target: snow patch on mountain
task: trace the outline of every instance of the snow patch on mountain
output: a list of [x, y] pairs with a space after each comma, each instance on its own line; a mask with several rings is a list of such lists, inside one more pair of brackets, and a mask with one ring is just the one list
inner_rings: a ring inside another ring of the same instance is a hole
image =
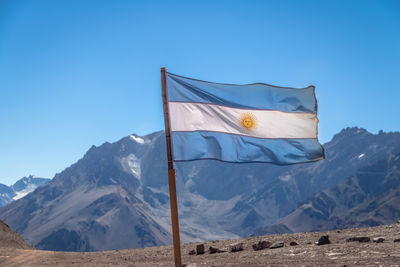
[[140, 137], [133, 135], [128, 136], [130, 137], [130, 139], [140, 144], [144, 144], [149, 142], [144, 139]]
[[292, 179], [291, 175], [285, 175], [277, 177], [280, 178], [278, 179], [284, 182], [288, 182], [292, 180]]
[[125, 171], [132, 174], [137, 178], [140, 179], [141, 177], [141, 170], [140, 159], [138, 159], [134, 154], [130, 154], [126, 157], [122, 157], [120, 161], [122, 166], [124, 170]]
[[20, 191], [15, 192], [16, 195], [13, 198], [13, 200], [17, 200], [24, 197], [25, 196], [30, 193], [34, 191], [37, 187], [36, 185], [32, 184], [28, 184], [27, 181], [25, 181], [23, 182], [27, 185], [26, 188]]

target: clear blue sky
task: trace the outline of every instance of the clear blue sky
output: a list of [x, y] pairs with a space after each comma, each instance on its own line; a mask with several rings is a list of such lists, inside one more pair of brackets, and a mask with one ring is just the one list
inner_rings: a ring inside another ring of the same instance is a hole
[[10, 184], [25, 175], [32, 174], [50, 178], [81, 158], [91, 145], [100, 145], [106, 141], [113, 142], [132, 133], [144, 135], [164, 128], [160, 91], [160, 67], [166, 66], [169, 72], [210, 81], [232, 83], [263, 82], [281, 86], [304, 87], [311, 84], [316, 85], [319, 104], [320, 140], [327, 143], [335, 133], [348, 126], [363, 127], [372, 132], [400, 130], [400, 0], [356, 1], [148, 1], [0, 0], [0, 183]]

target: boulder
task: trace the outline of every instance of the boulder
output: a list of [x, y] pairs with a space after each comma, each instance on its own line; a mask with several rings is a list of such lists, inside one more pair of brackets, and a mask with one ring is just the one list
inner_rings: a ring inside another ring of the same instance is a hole
[[373, 238], [373, 242], [378, 243], [383, 243], [385, 239], [382, 237], [375, 237], [377, 238]]
[[253, 250], [257, 251], [258, 250], [262, 250], [270, 247], [272, 243], [267, 241], [260, 241], [257, 243], [252, 245]]
[[204, 254], [204, 250], [205, 250], [204, 244], [200, 244], [196, 246], [196, 254], [199, 255]]
[[272, 249], [284, 247], [284, 242], [280, 241], [281, 242], [276, 242], [272, 244], [269, 248]]
[[235, 252], [242, 251], [243, 249], [243, 243], [235, 243], [230, 245], [229, 246], [229, 252]]
[[210, 246], [209, 248], [209, 252], [210, 254], [219, 253], [226, 252], [223, 250], [221, 250], [217, 248]]
[[321, 236], [317, 243], [317, 245], [324, 245], [329, 244], [331, 243], [329, 239], [329, 235], [323, 235], [325, 236]]

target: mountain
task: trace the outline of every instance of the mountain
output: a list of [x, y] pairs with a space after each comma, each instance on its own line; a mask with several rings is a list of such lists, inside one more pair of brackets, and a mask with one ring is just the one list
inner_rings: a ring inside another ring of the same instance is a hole
[[400, 209], [398, 205], [400, 202], [400, 149], [398, 148], [387, 155], [383, 156], [378, 160], [361, 168], [343, 182], [336, 185], [314, 195], [294, 211], [280, 220], [276, 224], [266, 227], [256, 233], [258, 234], [268, 234], [280, 232], [285, 228], [284, 232], [295, 232], [322, 231], [340, 228], [376, 226], [396, 222], [400, 217]]
[[[0, 218], [22, 235], [27, 242], [41, 249], [79, 251], [89, 251], [130, 248], [171, 244], [167, 169], [165, 147], [165, 137], [162, 131], [145, 136], [130, 135], [114, 143], [106, 143], [98, 147], [92, 146], [82, 159], [55, 176], [50, 182], [28, 195], [0, 209]], [[400, 148], [400, 133], [386, 133], [372, 134], [363, 129], [354, 127], [344, 129], [324, 145], [326, 152], [326, 159], [318, 162], [285, 166], [255, 163], [245, 164], [236, 164], [205, 160], [176, 164], [176, 173], [181, 236], [182, 242], [235, 238], [252, 234], [257, 230], [277, 222], [294, 211], [314, 195], [344, 182], [366, 166], [372, 166], [380, 160], [392, 157]], [[275, 225], [276, 229], [283, 231], [292, 231], [283, 224]]]
[[[241, 236], [245, 236], [255, 231], [257, 228], [275, 223], [279, 219], [287, 215], [314, 194], [342, 182], [362, 167], [375, 162], [381, 158], [389, 157], [393, 152], [400, 147], [400, 133], [380, 133], [376, 135], [370, 133], [363, 129], [354, 127], [345, 129], [333, 137], [331, 141], [325, 144], [326, 159], [315, 163], [294, 165], [285, 167], [253, 164], [233, 165], [224, 168], [221, 163], [215, 172], [208, 166], [197, 165], [200, 173], [193, 178], [194, 183], [193, 188], [208, 199], [223, 198], [226, 194], [226, 199], [240, 195], [240, 199], [225, 217], [229, 219], [225, 228]], [[214, 177], [222, 177], [224, 181], [219, 181]]]
[[43, 185], [47, 183], [51, 179], [45, 178], [41, 178], [31, 175], [29, 177], [24, 177], [19, 180], [13, 185], [9, 187], [9, 186], [0, 183], [0, 207], [4, 206], [10, 203], [15, 200], [19, 199], [34, 191], [38, 187]]
[[[92, 146], [82, 159], [54, 177], [48, 184], [39, 188], [33, 193], [2, 208], [1, 215], [9, 225], [24, 237], [26, 241], [38, 248], [43, 249], [74, 251], [89, 251], [150, 246], [170, 243], [170, 236], [167, 225], [150, 212], [149, 205], [142, 200], [146, 197], [154, 202], [160, 201], [164, 203], [168, 200], [167, 194], [160, 192], [146, 191], [143, 187], [140, 160], [146, 159], [150, 163], [147, 155], [153, 145], [161, 146], [160, 132], [149, 136], [144, 139], [134, 136], [124, 138], [115, 144], [106, 143], [97, 148]], [[151, 165], [156, 169], [157, 163]]]
[[12, 230], [9, 226], [2, 221], [0, 219], [0, 247], [14, 248], [23, 249], [32, 249], [32, 247], [25, 242], [20, 235], [19, 235], [13, 231]]

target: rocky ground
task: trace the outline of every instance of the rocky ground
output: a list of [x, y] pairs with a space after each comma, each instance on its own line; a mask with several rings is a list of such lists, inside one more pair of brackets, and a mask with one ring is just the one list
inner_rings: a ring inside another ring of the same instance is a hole
[[[196, 248], [202, 243], [189, 243], [182, 246], [183, 263], [187, 266], [380, 266], [400, 266], [400, 224], [375, 227], [332, 231], [321, 233], [316, 232], [312, 233], [287, 234], [256, 237], [235, 240], [213, 241], [203, 243], [205, 248], [204, 254], [197, 255]], [[139, 249], [79, 253], [71, 252], [58, 252], [6, 247], [0, 247], [0, 266], [131, 266], [173, 266], [172, 246]], [[234, 243], [242, 243], [244, 249], [237, 252], [229, 252], [230, 246]], [[329, 235], [330, 244], [316, 245], [321, 236]], [[225, 252], [210, 254], [208, 250], [210, 246]], [[252, 246], [259, 243], [259, 248], [268, 247], [260, 250], [254, 250]], [[357, 241], [357, 237], [364, 237], [359, 240], [366, 242]], [[283, 243], [283, 247], [279, 247], [279, 243]], [[278, 247], [271, 250], [274, 245]], [[197, 250], [201, 249], [200, 245]]]

